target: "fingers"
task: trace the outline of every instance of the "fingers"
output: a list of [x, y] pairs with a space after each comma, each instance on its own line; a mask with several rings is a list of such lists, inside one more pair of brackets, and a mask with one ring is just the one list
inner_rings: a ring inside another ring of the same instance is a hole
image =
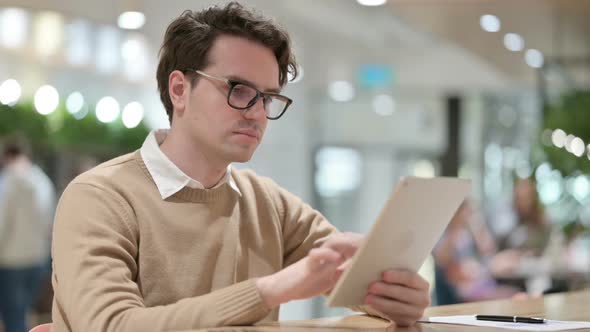
[[352, 257], [364, 239], [364, 235], [353, 233], [340, 233], [329, 237], [326, 241], [322, 246], [324, 248], [329, 248], [338, 252], [346, 258]]
[[365, 303], [368, 304], [376, 310], [383, 313], [390, 319], [394, 321], [400, 326], [406, 326], [414, 324], [423, 315], [425, 308], [430, 305], [429, 286], [428, 282], [421, 277], [417, 273], [403, 270], [388, 270], [382, 274], [382, 280], [372, 283], [368, 289], [368, 294], [365, 299]]
[[414, 272], [403, 270], [387, 270], [382, 275], [382, 280], [388, 283], [392, 284], [396, 284], [406, 286], [418, 290], [429, 290], [429, 283], [418, 274]]
[[314, 248], [308, 253], [310, 269], [314, 271], [327, 267], [331, 267], [335, 268], [339, 266], [342, 262], [343, 258], [338, 252], [333, 250], [329, 248], [322, 248]]
[[349, 258], [336, 269], [341, 272], [342, 272], [348, 269], [349, 266], [351, 265], [352, 259]]
[[424, 308], [430, 306], [430, 299], [429, 292], [424, 290], [419, 290], [400, 285], [381, 282], [376, 282], [369, 285], [368, 293], [374, 295], [386, 298], [411, 305]]
[[370, 294], [365, 297], [365, 303], [369, 305], [376, 310], [382, 313], [391, 320], [395, 321], [398, 326], [408, 326], [414, 324], [417, 320], [421, 318], [424, 312], [424, 308], [413, 306], [400, 302], [391, 300], [380, 296]]

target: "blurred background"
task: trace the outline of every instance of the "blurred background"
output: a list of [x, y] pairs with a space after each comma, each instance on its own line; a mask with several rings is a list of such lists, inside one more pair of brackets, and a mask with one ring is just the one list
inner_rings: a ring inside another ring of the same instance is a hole
[[[473, 180], [473, 195], [462, 206], [421, 272], [432, 284], [433, 304], [443, 304], [502, 297], [523, 297], [588, 287], [590, 276], [590, 0], [251, 0], [242, 2], [272, 16], [290, 31], [302, 75], [284, 89], [295, 103], [280, 120], [270, 123], [263, 143], [251, 162], [241, 165], [273, 179], [320, 210], [341, 230], [367, 233], [394, 185], [403, 176], [457, 176]], [[149, 130], [168, 127], [167, 117], [158, 97], [155, 76], [158, 50], [167, 25], [184, 10], [204, 8], [214, 2], [179, 0], [0, 0], [0, 146], [4, 137], [19, 135], [30, 142], [31, 158], [51, 179], [57, 198], [74, 176], [107, 159], [139, 148]], [[321, 298], [290, 303], [281, 308], [281, 319], [299, 319], [348, 313], [342, 309], [328, 309]], [[49, 320], [51, 289], [47, 273], [35, 299], [33, 322]]]

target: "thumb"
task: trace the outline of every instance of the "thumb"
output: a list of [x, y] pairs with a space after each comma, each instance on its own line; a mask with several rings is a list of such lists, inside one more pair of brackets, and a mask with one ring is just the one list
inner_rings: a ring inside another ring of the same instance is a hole
[[349, 258], [343, 263], [337, 267], [337, 271], [342, 272], [346, 271], [350, 266], [352, 262], [352, 258]]

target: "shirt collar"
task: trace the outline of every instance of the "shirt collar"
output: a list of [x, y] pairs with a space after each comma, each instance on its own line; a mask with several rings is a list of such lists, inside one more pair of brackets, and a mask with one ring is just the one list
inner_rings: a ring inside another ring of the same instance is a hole
[[[168, 133], [166, 129], [157, 130], [151, 131], [145, 140], [140, 150], [141, 156], [160, 193], [162, 199], [168, 198], [187, 186], [191, 188], [205, 189], [203, 185], [198, 181], [189, 177], [172, 162], [160, 149], [160, 145], [164, 140]], [[216, 188], [226, 183], [241, 196], [241, 193], [233, 178], [231, 165], [228, 165], [225, 175], [214, 188]]]

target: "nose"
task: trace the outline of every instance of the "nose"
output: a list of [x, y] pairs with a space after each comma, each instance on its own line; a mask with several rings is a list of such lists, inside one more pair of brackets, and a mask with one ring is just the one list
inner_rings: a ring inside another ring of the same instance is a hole
[[243, 117], [250, 119], [266, 118], [266, 112], [264, 106], [263, 98], [259, 98], [256, 102], [255, 104], [248, 108], [243, 110], [242, 113]]

